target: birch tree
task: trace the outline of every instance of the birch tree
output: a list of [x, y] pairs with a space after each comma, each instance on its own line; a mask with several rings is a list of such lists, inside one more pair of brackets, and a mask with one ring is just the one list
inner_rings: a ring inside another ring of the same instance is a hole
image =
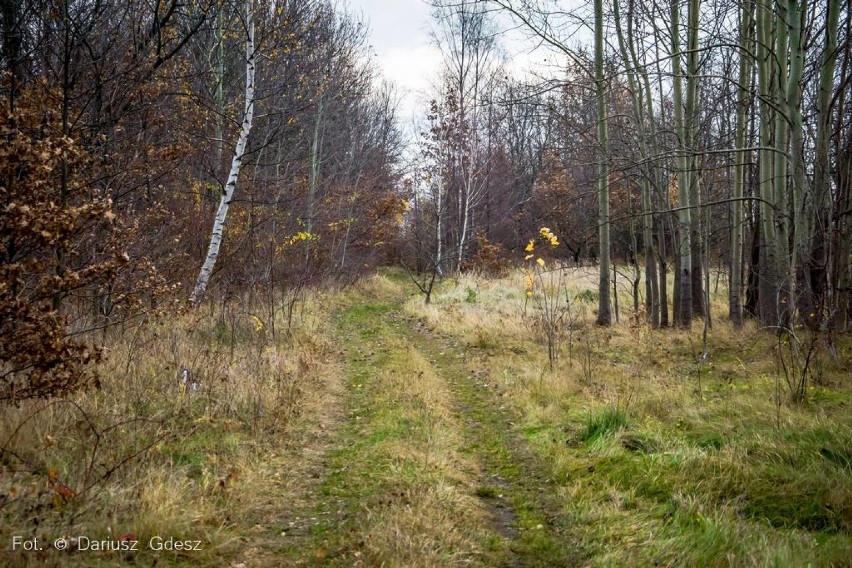
[[790, 296], [788, 300], [791, 316], [796, 308], [802, 294], [797, 285], [802, 279], [798, 276], [808, 261], [807, 243], [810, 232], [806, 208], [807, 185], [804, 158], [804, 129], [801, 105], [802, 98], [801, 87], [803, 76], [805, 51], [804, 42], [804, 21], [807, 10], [807, 0], [788, 0], [786, 9], [789, 32], [790, 56], [789, 74], [786, 88], [786, 111], [790, 136], [790, 177], [792, 181], [792, 213], [793, 251], [791, 255], [791, 267], [789, 276]]
[[489, 133], [482, 125], [485, 110], [484, 93], [493, 87], [495, 48], [494, 35], [482, 3], [475, 0], [464, 0], [448, 5], [439, 5], [434, 12], [441, 28], [435, 34], [444, 55], [445, 73], [444, 79], [447, 95], [455, 97], [454, 109], [458, 114], [454, 132], [448, 133], [453, 139], [452, 167], [447, 187], [453, 191], [446, 196], [454, 200], [455, 244], [452, 254], [455, 258], [455, 268], [459, 270], [465, 258], [470, 238], [474, 231], [474, 213], [485, 192], [488, 155], [482, 140], [482, 132]]
[[790, 223], [788, 201], [788, 154], [790, 138], [790, 124], [791, 116], [789, 112], [787, 90], [788, 86], [789, 42], [789, 23], [786, 2], [775, 2], [774, 32], [775, 46], [771, 56], [771, 114], [774, 118], [773, 135], [772, 209], [774, 234], [767, 244], [774, 247], [774, 288], [771, 300], [775, 303], [775, 325], [787, 325], [793, 304], [790, 297], [790, 256], [788, 244]]
[[772, 60], [772, 9], [770, 0], [758, 0], [756, 15], [756, 61], [758, 80], [758, 92], [760, 109], [759, 132], [760, 149], [759, 156], [758, 190], [759, 198], [759, 248], [760, 256], [758, 270], [758, 313], [762, 324], [775, 326], [778, 322], [775, 300], [776, 296], [775, 283], [777, 279], [777, 268], [774, 224], [773, 187], [772, 167], [774, 154], [771, 147], [771, 121], [773, 116], [771, 102]]
[[[796, 242], [800, 248], [797, 258], [799, 271], [797, 277], [800, 298], [806, 323], [814, 327], [826, 324], [824, 309], [840, 298], [826, 298], [832, 288], [846, 289], [849, 285], [842, 285], [838, 279], [846, 280], [847, 275], [852, 275], [852, 265], [848, 260], [849, 249], [840, 237], [843, 233], [842, 228], [849, 226], [847, 221], [849, 205], [845, 192], [839, 186], [837, 191], [838, 211], [844, 215], [836, 220], [836, 237], [832, 239], [830, 218], [832, 205], [831, 190], [831, 170], [832, 104], [836, 65], [838, 57], [838, 32], [842, 0], [828, 0], [825, 6], [824, 43], [819, 62], [819, 80], [816, 99], [816, 125], [812, 194], [813, 204], [809, 208], [805, 202], [801, 209], [802, 223], [808, 223], [807, 229]], [[835, 259], [831, 259], [827, 249], [833, 240]], [[846, 42], [848, 52], [850, 41], [848, 28]], [[843, 167], [848, 169], [849, 165], [837, 163], [838, 168]], [[835, 135], [835, 144], [840, 144], [839, 137]], [[828, 274], [829, 266], [833, 268], [834, 274]], [[808, 12], [802, 7], [803, 15]], [[836, 160], [840, 161], [839, 151]]]
[[[701, 213], [700, 206], [700, 177], [698, 138], [698, 95], [699, 73], [699, 17], [701, 4], [700, 0], [688, 0], [687, 48], [686, 77], [685, 123], [683, 127], [686, 156], [687, 175], [685, 179], [688, 186], [689, 202], [684, 204], [692, 208], [690, 216], [690, 233], [691, 259], [690, 275], [692, 280], [690, 287], [693, 314], [706, 315], [702, 281], [702, 259], [703, 251], [700, 224]], [[682, 321], [682, 325], [689, 326], [692, 321]]]
[[[653, 129], [653, 107], [648, 99], [648, 108], [644, 106], [648, 88], [647, 73], [645, 73], [645, 81], [641, 82], [639, 76], [641, 72], [632, 33], [634, 16], [632, 1], [627, 14], [628, 39], [626, 40], [622, 27], [619, 1], [613, 2], [613, 14], [616, 27], [619, 49], [626, 68], [632, 108], [638, 131], [642, 176], [640, 181], [642, 209], [642, 234], [645, 262], [645, 304], [648, 321], [653, 329], [660, 326], [660, 307], [659, 282], [657, 278], [656, 253], [653, 243], [652, 190], [652, 181], [655, 176], [648, 139], [648, 128]], [[650, 117], [650, 122], [646, 117], [646, 112]]]
[[255, 96], [256, 49], [255, 44], [255, 32], [253, 14], [253, 0], [246, 0], [244, 21], [246, 34], [245, 53], [246, 61], [245, 72], [244, 111], [227, 181], [224, 188], [214, 220], [206, 256], [197, 278], [190, 299], [191, 304], [196, 307], [200, 304], [209, 283], [210, 278], [217, 261], [224, 234], [225, 224], [229, 208], [233, 200], [252, 126], [254, 114]]

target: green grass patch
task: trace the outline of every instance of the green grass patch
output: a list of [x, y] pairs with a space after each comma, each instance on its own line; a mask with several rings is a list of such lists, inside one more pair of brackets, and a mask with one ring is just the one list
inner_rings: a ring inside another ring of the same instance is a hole
[[579, 437], [581, 441], [588, 442], [593, 442], [609, 435], [613, 435], [628, 427], [629, 423], [628, 415], [626, 411], [617, 407], [609, 407], [592, 415], [590, 415], [584, 429], [580, 432]]

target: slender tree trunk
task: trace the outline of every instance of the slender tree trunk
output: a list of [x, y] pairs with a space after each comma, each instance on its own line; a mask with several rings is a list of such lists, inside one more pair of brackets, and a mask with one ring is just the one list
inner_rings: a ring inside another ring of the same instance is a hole
[[468, 238], [468, 231], [471, 220], [471, 190], [473, 181], [471, 172], [469, 179], [465, 183], [466, 187], [464, 193], [464, 197], [462, 205], [462, 212], [461, 229], [457, 252], [458, 258], [458, 269], [461, 270], [463, 264], [466, 245]]
[[787, 325], [792, 310], [790, 278], [789, 229], [790, 220], [788, 212], [787, 181], [788, 152], [790, 139], [790, 132], [787, 100], [789, 24], [786, 2], [776, 2], [775, 45], [773, 83], [773, 112], [775, 119], [774, 133], [775, 143], [773, 185], [774, 193], [775, 233], [774, 237], [777, 281], [776, 286], [776, 299], [779, 325]]
[[206, 257], [198, 276], [190, 300], [191, 304], [195, 307], [199, 306], [208, 285], [209, 280], [217, 260], [223, 236], [226, 217], [234, 194], [253, 121], [255, 89], [255, 38], [252, 0], [247, 0], [245, 5], [247, 34], [246, 43], [246, 68], [245, 109], [228, 179], [216, 214]]
[[443, 210], [444, 206], [443, 197], [444, 192], [443, 187], [444, 180], [440, 179], [436, 188], [437, 193], [436, 206], [436, 222], [435, 237], [436, 245], [435, 265], [434, 270], [438, 275], [442, 275], [443, 253], [443, 220], [444, 214]]
[[834, 273], [836, 280], [836, 290], [835, 303], [832, 307], [837, 311], [834, 322], [837, 330], [843, 332], [848, 332], [852, 327], [852, 264], [849, 260], [852, 255], [852, 139], [847, 138], [846, 147], [838, 150], [837, 167], [836, 175], [838, 196], [837, 205], [837, 230], [834, 240], [835, 244]]
[[[674, 243], [675, 235], [673, 219], [670, 213], [671, 205], [669, 194], [669, 175], [658, 165], [655, 169], [655, 192], [653, 197], [658, 203], [655, 221], [657, 225], [660, 273], [659, 280], [660, 302], [660, 327], [666, 327], [670, 325], [668, 294], [669, 241]], [[657, 141], [657, 130], [651, 89], [646, 66], [642, 75], [646, 88], [646, 105], [649, 113], [651, 129], [651, 147], [655, 156], [662, 155]], [[660, 44], [661, 40], [655, 28], [655, 56], [654, 64], [656, 69], [658, 94], [661, 101], [667, 99], [663, 94], [663, 76], [661, 63]], [[675, 276], [672, 298], [673, 313], [676, 311], [678, 303], [677, 292], [677, 279]], [[664, 116], [664, 110], [660, 109], [660, 115]], [[677, 318], [673, 315], [672, 320]]]
[[702, 272], [703, 241], [701, 237], [700, 182], [700, 163], [697, 146], [698, 130], [699, 32], [699, 22], [700, 0], [689, 0], [688, 7], [687, 43], [688, 49], [687, 57], [686, 92], [684, 126], [687, 157], [686, 163], [689, 171], [688, 179], [689, 206], [693, 207], [690, 217], [691, 297], [693, 314], [703, 315], [705, 311]]
[[704, 333], [706, 338], [707, 330], [712, 328], [712, 311], [709, 267], [710, 269], [709, 256], [709, 249], [706, 245], [709, 241], [710, 226], [711, 207], [705, 207], [705, 219], [703, 225], [705, 233], [702, 239], [705, 244], [703, 248], [704, 253], [703, 258], [703, 271], [704, 281], [703, 285], [704, 295], [705, 314], [704, 321]]
[[[322, 138], [322, 123], [324, 111], [324, 106], [325, 94], [322, 90], [319, 95], [311, 145], [311, 160], [309, 173], [307, 203], [306, 206], [306, 232], [310, 234], [314, 229], [315, 205], [319, 172], [321, 158]], [[307, 240], [305, 250], [305, 262], [307, 267], [312, 251], [311, 241]]]
[[223, 8], [220, 4], [216, 17], [216, 24], [215, 28], [216, 40], [216, 45], [215, 78], [216, 82], [214, 94], [214, 101], [216, 113], [215, 122], [215, 134], [216, 140], [214, 148], [214, 172], [218, 172], [221, 165], [222, 157], [224, 149], [224, 122], [225, 118], [224, 89], [225, 60], [224, 53], [224, 19]]
[[790, 69], [786, 88], [790, 135], [790, 168], [792, 175], [792, 201], [793, 221], [792, 225], [794, 249], [792, 257], [791, 274], [791, 292], [789, 300], [791, 315], [798, 311], [800, 317], [804, 315], [804, 321], [813, 323], [817, 318], [812, 316], [813, 300], [805, 272], [809, 264], [809, 252], [808, 247], [810, 239], [809, 216], [806, 210], [807, 202], [807, 192], [804, 157], [804, 132], [801, 108], [801, 87], [804, 64], [803, 25], [807, 7], [807, 0], [787, 0], [787, 11], [789, 26], [790, 58]]
[[[666, 224], [663, 220], [667, 217], [667, 213], [661, 213], [656, 216], [657, 230], [657, 249], [659, 252], [659, 291], [660, 313], [660, 327], [668, 327], [669, 323], [668, 296], [668, 255], [667, 257], [668, 248], [666, 240]], [[660, 204], [659, 211], [666, 211], [669, 207], [667, 200], [663, 201], [661, 197], [659, 200]]]
[[[660, 303], [655, 249], [653, 241], [651, 185], [654, 174], [650, 161], [645, 112], [643, 105], [649, 83], [645, 71], [645, 83], [640, 83], [637, 76], [639, 64], [633, 44], [633, 7], [631, 2], [628, 11], [628, 36], [626, 42], [622, 29], [618, 0], [613, 3], [615, 22], [620, 52], [627, 68], [628, 83], [634, 115], [640, 138], [640, 156], [642, 160], [642, 177], [640, 181], [642, 209], [642, 235], [645, 270], [645, 296], [646, 318], [653, 329], [660, 326]], [[649, 103], [648, 111], [653, 121], [652, 107]], [[638, 250], [634, 249], [634, 253], [638, 256]], [[638, 260], [635, 267], [638, 271]], [[630, 53], [628, 57], [628, 44]]]
[[607, 114], [605, 101], [603, 64], [603, 9], [602, 0], [595, 0], [594, 6], [595, 12], [595, 75], [597, 110], [598, 157], [599, 163], [598, 173], [599, 177], [598, 184], [599, 210], [598, 220], [599, 228], [599, 251], [600, 259], [599, 282], [599, 299], [597, 325], [609, 326], [612, 322], [611, 306], [610, 265], [609, 182], [607, 127]]
[[771, 146], [772, 142], [771, 122], [774, 117], [772, 106], [773, 97], [772, 74], [772, 6], [770, 0], [758, 0], [756, 17], [757, 45], [756, 49], [758, 76], [758, 91], [760, 100], [759, 145], [759, 177], [758, 182], [760, 237], [758, 276], [758, 314], [761, 325], [773, 327], [779, 324], [777, 300], [778, 300], [778, 250], [775, 226], [775, 198], [773, 172], [774, 150]]
[[612, 293], [615, 321], [617, 324], [619, 321], [619, 306], [617, 276], [617, 270], [615, 265], [613, 263], [612, 268], [612, 277], [611, 281], [612, 285]]
[[671, 30], [675, 126], [678, 138], [677, 178], [679, 202], [678, 220], [679, 230], [679, 255], [678, 269], [675, 279], [675, 286], [679, 289], [676, 296], [677, 304], [675, 308], [675, 322], [678, 326], [686, 328], [691, 327], [692, 313], [692, 281], [691, 277], [692, 261], [692, 253], [691, 234], [692, 230], [690, 192], [692, 172], [689, 170], [691, 161], [687, 155], [686, 143], [689, 137], [684, 115], [679, 21], [680, 17], [678, 0], [671, 0]]
[[[829, 308], [836, 312], [834, 324], [837, 331], [848, 332], [852, 327], [852, 264], [849, 260], [852, 253], [852, 137], [847, 133], [844, 140], [843, 132], [846, 109], [850, 103], [848, 84], [837, 99], [838, 107], [836, 113], [834, 135], [836, 154], [836, 164], [834, 177], [838, 194], [833, 214], [836, 228], [832, 239], [834, 255], [833, 261], [833, 271], [834, 279], [828, 283], [834, 290], [834, 299]], [[844, 48], [840, 77], [847, 77], [852, 59], [852, 42], [846, 41]], [[847, 39], [852, 32], [852, 11], [846, 10], [845, 33]], [[820, 106], [820, 111], [827, 111], [829, 106]], [[819, 171], [820, 158], [817, 158], [817, 171]], [[839, 20], [839, 7], [832, 6], [838, 13]], [[825, 170], [828, 170], [827, 154]], [[823, 175], [828, 179], [828, 171]], [[822, 65], [825, 74], [826, 65]]]
[[729, 316], [735, 328], [741, 328], [743, 324], [742, 297], [743, 278], [742, 274], [743, 262], [743, 247], [744, 225], [743, 200], [747, 151], [743, 149], [746, 143], [747, 118], [750, 101], [751, 56], [753, 43], [751, 35], [754, 7], [753, 0], [746, 0], [742, 6], [740, 25], [739, 84], [735, 140], [736, 152], [732, 201], [731, 253], [729, 285]]

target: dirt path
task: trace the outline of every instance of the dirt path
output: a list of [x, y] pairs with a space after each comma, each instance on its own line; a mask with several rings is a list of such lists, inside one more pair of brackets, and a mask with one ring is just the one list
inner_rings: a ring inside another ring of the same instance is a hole
[[300, 528], [283, 530], [293, 538], [280, 552], [295, 565], [352, 566], [582, 566], [584, 558], [572, 544], [567, 528], [569, 519], [561, 506], [556, 486], [548, 477], [546, 466], [538, 461], [512, 428], [512, 418], [500, 403], [501, 397], [476, 368], [476, 358], [450, 339], [438, 337], [400, 311], [406, 295], [389, 287], [378, 287], [353, 297], [352, 303], [340, 310], [336, 326], [344, 352], [346, 389], [345, 420], [335, 432], [333, 447], [325, 452], [312, 506], [297, 516], [308, 521]]
[[457, 412], [463, 418], [466, 443], [465, 450], [479, 462], [481, 471], [475, 491], [489, 509], [499, 532], [507, 541], [507, 552], [503, 564], [510, 566], [583, 566], [584, 555], [578, 544], [573, 542], [569, 530], [570, 517], [563, 509], [564, 500], [558, 493], [558, 486], [550, 476], [549, 468], [533, 452], [515, 429], [511, 412], [503, 402], [504, 394], [489, 379], [478, 357], [452, 339], [439, 337], [416, 322], [408, 321], [413, 331], [413, 339], [420, 349], [432, 357], [444, 380], [449, 384], [457, 402]]

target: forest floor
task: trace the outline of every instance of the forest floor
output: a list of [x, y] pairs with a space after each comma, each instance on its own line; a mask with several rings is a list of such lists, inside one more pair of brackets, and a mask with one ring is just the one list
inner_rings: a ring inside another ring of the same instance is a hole
[[[568, 282], [575, 308], [552, 369], [531, 307], [524, 302], [523, 274], [495, 280], [470, 276], [442, 281], [428, 306], [400, 273], [387, 273], [343, 291], [315, 298], [299, 317], [310, 322], [269, 350], [269, 321], [252, 312], [231, 320], [216, 315], [206, 336], [195, 320], [188, 338], [145, 330], [150, 341], [114, 345], [113, 372], [133, 375], [140, 394], [129, 398], [86, 395], [76, 402], [90, 416], [148, 404], [174, 408], [155, 429], [136, 432], [146, 457], [93, 486], [90, 501], [55, 490], [60, 480], [79, 488], [97, 467], [74, 468], [71, 449], [58, 453], [83, 434], [57, 433], [73, 419], [42, 412], [38, 421], [6, 416], [2, 439], [22, 438], [15, 451], [26, 458], [24, 443], [49, 439], [51, 455], [37, 472], [20, 472], [4, 481], [0, 538], [9, 543], [2, 558], [12, 565], [263, 566], [852, 566], [852, 355], [848, 336], [828, 345], [800, 337], [802, 353], [814, 348], [805, 402], [791, 402], [798, 353], [771, 334], [751, 327], [736, 333], [721, 321], [708, 334], [708, 358], [702, 358], [702, 329], [655, 331], [633, 320], [605, 329], [592, 325], [594, 274], [574, 274]], [[150, 385], [153, 376], [173, 376], [179, 361], [206, 359], [202, 391], [195, 399], [176, 397], [168, 383]], [[50, 544], [59, 534], [82, 549], [80, 536], [118, 541], [139, 540], [139, 551], [52, 550]], [[151, 539], [157, 536], [200, 542], [200, 550], [151, 550]], [[12, 551], [14, 535], [41, 537], [42, 552]], [[275, 387], [227, 386], [234, 376], [252, 375]], [[15, 508], [24, 493], [40, 506]], [[149, 375], [135, 369], [151, 356]], [[172, 356], [155, 353], [169, 344]]]

